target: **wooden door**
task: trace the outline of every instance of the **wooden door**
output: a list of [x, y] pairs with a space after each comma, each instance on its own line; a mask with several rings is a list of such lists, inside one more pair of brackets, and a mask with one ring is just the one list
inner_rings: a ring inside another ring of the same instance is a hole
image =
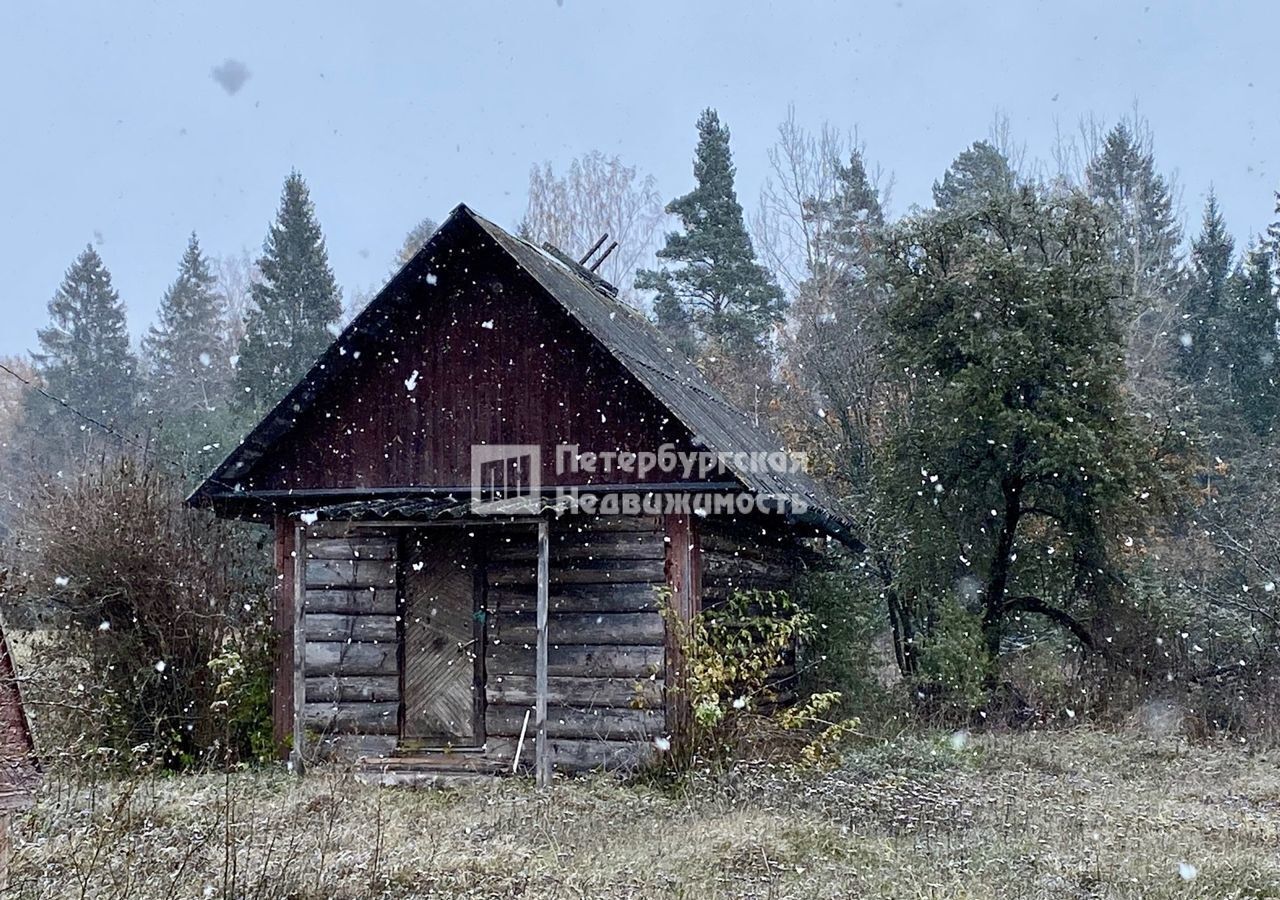
[[483, 742], [483, 675], [482, 671], [483, 625], [478, 593], [476, 541], [459, 528], [438, 527], [409, 532], [404, 541], [401, 669], [403, 706], [400, 736], [408, 743], [420, 746], [480, 746]]

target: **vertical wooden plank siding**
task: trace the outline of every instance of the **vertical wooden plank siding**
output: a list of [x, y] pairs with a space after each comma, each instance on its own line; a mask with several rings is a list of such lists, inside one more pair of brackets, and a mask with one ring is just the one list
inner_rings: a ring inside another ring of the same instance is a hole
[[300, 523], [294, 527], [293, 590], [293, 643], [294, 649], [292, 671], [292, 698], [293, 702], [292, 717], [293, 751], [290, 757], [293, 769], [299, 775], [303, 773], [305, 748], [305, 721], [304, 717], [305, 701], [305, 620], [306, 564], [305, 560], [306, 536], [304, 527]]
[[550, 784], [551, 771], [549, 750], [547, 740], [548, 649], [549, 571], [549, 524], [544, 520], [538, 523], [538, 547], [537, 570], [535, 696], [536, 740], [535, 756], [536, 764], [536, 783], [538, 787], [545, 787]]
[[664, 516], [666, 544], [666, 558], [665, 567], [667, 587], [670, 595], [672, 621], [667, 623], [666, 658], [666, 717], [668, 732], [679, 739], [684, 736], [689, 720], [689, 704], [684, 682], [685, 664], [683, 641], [688, 635], [692, 621], [701, 609], [702, 587], [702, 569], [700, 536], [696, 519], [683, 513]]
[[278, 758], [289, 759], [291, 742], [294, 732], [294, 668], [295, 646], [294, 628], [296, 596], [296, 563], [294, 557], [296, 539], [294, 523], [282, 514], [276, 516], [274, 522], [276, 586], [276, 593], [272, 619], [273, 631], [276, 644], [272, 691], [272, 713], [273, 737]]

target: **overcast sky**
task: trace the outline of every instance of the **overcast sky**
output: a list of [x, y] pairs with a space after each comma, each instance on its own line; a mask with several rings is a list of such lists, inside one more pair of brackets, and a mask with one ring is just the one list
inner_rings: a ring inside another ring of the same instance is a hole
[[871, 160], [895, 175], [894, 211], [929, 202], [929, 187], [959, 150], [985, 134], [996, 112], [1003, 112], [1031, 156], [1049, 157], [1057, 130], [1071, 131], [1087, 113], [1111, 121], [1138, 105], [1154, 130], [1159, 163], [1177, 176], [1193, 220], [1211, 182], [1238, 238], [1270, 223], [1280, 174], [1280, 80], [1274, 54], [1280, 10], [1276, 3], [962, 2], [713, 3], [526, 0], [519, 3], [58, 3], [11, 0], [0, 5], [0, 354], [27, 350], [67, 265], [87, 242], [98, 244], [138, 334], [149, 322], [193, 228], [211, 254], [259, 249], [289, 169], [296, 166], [311, 186], [337, 277], [346, 294], [376, 286], [408, 229], [424, 215], [439, 219], [461, 201], [505, 225], [519, 221], [530, 164], [548, 159], [558, 168], [585, 150], [600, 149], [652, 173], [667, 198], [690, 188], [695, 116], [714, 105], [732, 130], [741, 197], [754, 205], [774, 130], [791, 102], [804, 123], [856, 128]]

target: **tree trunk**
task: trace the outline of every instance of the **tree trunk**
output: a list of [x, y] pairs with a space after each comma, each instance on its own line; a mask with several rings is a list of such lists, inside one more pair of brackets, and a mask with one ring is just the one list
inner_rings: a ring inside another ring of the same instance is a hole
[[1004, 512], [1000, 531], [990, 567], [987, 588], [984, 600], [983, 630], [989, 660], [992, 665], [992, 678], [999, 653], [1002, 635], [1006, 596], [1011, 574], [1013, 549], [1018, 525], [1022, 514], [1021, 497], [1023, 482], [1021, 478], [1011, 476], [1002, 480], [1002, 492], [1004, 500]]

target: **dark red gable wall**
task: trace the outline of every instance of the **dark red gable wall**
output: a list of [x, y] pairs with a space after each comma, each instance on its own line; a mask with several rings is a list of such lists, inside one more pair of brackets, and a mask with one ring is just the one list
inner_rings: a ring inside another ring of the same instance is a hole
[[[465, 283], [423, 285], [401, 310], [388, 335], [359, 349], [360, 357], [317, 401], [297, 425], [252, 471], [244, 486], [259, 489], [457, 487], [470, 484], [470, 447], [482, 443], [532, 443], [542, 446], [543, 484], [630, 483], [637, 477], [619, 472], [554, 474], [556, 444], [578, 444], [583, 451], [655, 450], [666, 441], [688, 449], [688, 433], [561, 307], [543, 294], [502, 257], [493, 256], [487, 265], [478, 259]], [[679, 475], [652, 473], [645, 479], [651, 483], [676, 480]], [[418, 372], [412, 391], [406, 386]]]

